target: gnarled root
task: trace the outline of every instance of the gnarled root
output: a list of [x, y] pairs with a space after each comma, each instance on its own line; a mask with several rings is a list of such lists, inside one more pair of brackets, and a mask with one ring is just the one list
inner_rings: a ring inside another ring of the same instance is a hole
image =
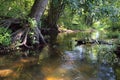
[[[15, 47], [20, 46], [24, 46], [28, 48], [33, 48], [34, 44], [38, 44], [36, 45], [39, 46], [39, 44], [46, 44], [46, 41], [45, 41], [43, 36], [41, 32], [37, 26], [32, 28], [30, 27], [29, 26], [27, 22], [27, 26], [25, 22], [23, 27], [18, 27], [20, 26], [21, 23], [22, 25], [22, 20], [18, 19], [9, 18], [11, 19], [9, 19], [1, 20], [0, 22], [0, 26], [3, 26], [8, 29], [9, 27], [11, 29], [12, 27], [13, 31], [12, 29], [13, 33], [11, 35], [12, 39], [11, 43], [12, 41], [12, 43]], [[14, 24], [17, 25], [15, 24], [19, 25], [19, 26], [15, 26], [15, 27], [10, 25]], [[28, 34], [31, 33], [32, 31], [33, 35]], [[30, 42], [33, 41], [34, 41], [34, 43]], [[30, 45], [27, 44], [30, 43]], [[16, 29], [17, 27], [17, 31]]]
[[[42, 35], [40, 30], [36, 27], [32, 29], [28, 27], [26, 28], [22, 28], [18, 30], [12, 34], [12, 43], [14, 43], [18, 42], [18, 44], [16, 44], [16, 48], [18, 46], [25, 46], [27, 48], [33, 48], [33, 46], [35, 44], [37, 44], [37, 47], [39, 47], [39, 45], [42, 41], [43, 44], [47, 44], [46, 43], [43, 36]], [[28, 42], [32, 40], [34, 40], [34, 43], [33, 43], [29, 44], [32, 45], [32, 46], [29, 46], [26, 44], [31, 42]], [[30, 33], [32, 32], [35, 34], [31, 36], [28, 34]], [[28, 38], [29, 36], [29, 40]]]
[[18, 42], [19, 43], [14, 46], [18, 47], [16, 46], [22, 46], [23, 45], [28, 48], [29, 48], [31, 47], [27, 45], [27, 37], [30, 30], [29, 28], [22, 28], [18, 30], [12, 34], [12, 43], [14, 43]]
[[36, 43], [44, 42], [42, 43], [45, 44], [46, 44], [46, 41], [45, 41], [43, 36], [41, 32], [38, 27], [36, 27], [33, 29], [35, 33], [34, 36], [36, 39]]

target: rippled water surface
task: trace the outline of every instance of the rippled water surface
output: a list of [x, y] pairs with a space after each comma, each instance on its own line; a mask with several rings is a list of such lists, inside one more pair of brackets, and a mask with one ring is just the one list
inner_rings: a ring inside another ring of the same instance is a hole
[[113, 42], [109, 39], [107, 39], [105, 35], [101, 34], [98, 32], [79, 32], [81, 33], [62, 34], [58, 34], [58, 36], [51, 36], [50, 40], [50, 44], [47, 45], [49, 46], [44, 47], [42, 51], [41, 52], [37, 52], [38, 56], [32, 57], [24, 57], [26, 58], [20, 57], [16, 57], [11, 55], [5, 56], [0, 56], [0, 80], [120, 80], [119, 74], [120, 76], [119, 60], [114, 54], [113, 50], [111, 50], [115, 47], [112, 45], [104, 45], [94, 44], [78, 45], [76, 47], [76, 43], [75, 40], [82, 39], [88, 40], [91, 39], [104, 40], [108, 42]]

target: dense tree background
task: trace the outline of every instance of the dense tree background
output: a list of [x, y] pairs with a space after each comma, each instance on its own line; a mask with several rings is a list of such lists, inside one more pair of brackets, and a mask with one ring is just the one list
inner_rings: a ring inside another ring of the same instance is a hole
[[[27, 44], [27, 40], [30, 39], [32, 40], [28, 42], [34, 42], [31, 44], [42, 43], [46, 43], [42, 34], [40, 30], [44, 29], [51, 29], [55, 31], [53, 32], [59, 32], [61, 28], [63, 30], [70, 29], [85, 30], [89, 29], [106, 30], [113, 31], [111, 30], [117, 31], [117, 34], [119, 34], [120, 29], [119, 25], [120, 26], [120, 2], [119, 0], [1, 0], [0, 3], [0, 26], [3, 27], [13, 27], [17, 30], [15, 32], [13, 28], [12, 28], [14, 32], [12, 34], [12, 42], [18, 41], [22, 44], [19, 45], [24, 45], [28, 47]], [[15, 28], [13, 25], [13, 23], [17, 26], [17, 25], [20, 26]], [[6, 25], [5, 23], [9, 23], [9, 26], [8, 24]], [[17, 23], [19, 24], [16, 25], [16, 22]]]

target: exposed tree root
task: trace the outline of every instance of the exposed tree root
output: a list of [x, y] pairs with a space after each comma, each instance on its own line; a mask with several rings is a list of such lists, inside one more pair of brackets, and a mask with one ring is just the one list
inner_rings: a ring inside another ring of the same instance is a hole
[[[43, 36], [42, 35], [40, 31], [37, 27], [32, 30], [32, 29], [28, 27], [28, 28], [23, 29], [25, 28], [23, 28], [18, 30], [12, 34], [12, 43], [15, 43], [16, 41], [20, 43], [19, 44], [15, 46], [22, 46], [23, 45], [28, 48], [33, 48], [33, 47], [34, 44], [38, 44], [38, 45], [42, 43], [45, 44], [46, 44], [46, 43]], [[28, 40], [30, 39], [33, 41], [31, 42], [35, 41], [33, 42], [35, 43], [30, 43], [30, 40]], [[27, 45], [28, 41], [30, 44], [31, 45], [33, 45], [31, 46]], [[29, 33], [34, 33], [34, 34], [30, 36]], [[29, 39], [27, 38], [29, 37]]]
[[29, 30], [29, 28], [28, 28], [25, 34], [25, 38], [24, 36], [23, 40], [24, 41], [20, 44], [25, 46], [29, 48], [31, 47], [26, 44], [27, 42], [27, 38]]
[[33, 29], [35, 33], [34, 37], [35, 36], [36, 37], [36, 41], [39, 43], [41, 40], [45, 45], [46, 43], [46, 41], [45, 41], [43, 36], [41, 32], [38, 27], [36, 27]]
[[[11, 41], [14, 46], [16, 47], [21, 46], [25, 46], [27, 48], [33, 48], [33, 46], [34, 44], [38, 44], [38, 45], [42, 43], [42, 44], [46, 44], [46, 43], [42, 34], [38, 27], [30, 28], [28, 25], [28, 23], [24, 23], [24, 26], [19, 29], [16, 29], [11, 35], [12, 41]], [[20, 27], [21, 21], [22, 20], [14, 19], [7, 19], [5, 20], [1, 20], [0, 22], [0, 26], [3, 26], [7, 28], [7, 29], [13, 26], [10, 25], [15, 24], [19, 24]], [[31, 40], [33, 42], [34, 39], [34, 43], [32, 43], [31, 44]], [[33, 33], [33, 35], [30, 35], [30, 33]], [[31, 45], [26, 44], [28, 43]], [[16, 26], [15, 28], [17, 28]]]
[[27, 45], [27, 37], [30, 30], [29, 28], [24, 28], [26, 29], [23, 28], [18, 30], [12, 34], [12, 43], [14, 43], [18, 41], [20, 43], [15, 46], [20, 46], [24, 45], [25, 47], [29, 48], [31, 47]]
[[8, 28], [12, 25], [10, 24], [21, 24], [22, 22], [22, 20], [13, 18], [8, 19], [0, 20], [0, 26], [2, 26]]

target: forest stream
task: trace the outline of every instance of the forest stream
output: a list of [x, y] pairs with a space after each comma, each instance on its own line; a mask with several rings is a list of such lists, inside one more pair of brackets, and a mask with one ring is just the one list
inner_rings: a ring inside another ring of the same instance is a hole
[[90, 43], [83, 45], [76, 45], [77, 42], [74, 40], [84, 39], [89, 40], [87, 39], [103, 40], [107, 42], [113, 43], [115, 41], [112, 39], [108, 39], [105, 34], [97, 31], [93, 31], [95, 32], [81, 32], [66, 34], [68, 33], [60, 33], [56, 36], [53, 35], [50, 39], [50, 43], [41, 50], [41, 52], [37, 52], [38, 56], [26, 57], [22, 57], [15, 56], [17, 57], [10, 55], [0, 56], [0, 80], [120, 80], [120, 59], [116, 57], [116, 56], [113, 51], [114, 49], [114, 45], [100, 44], [88, 44]]

